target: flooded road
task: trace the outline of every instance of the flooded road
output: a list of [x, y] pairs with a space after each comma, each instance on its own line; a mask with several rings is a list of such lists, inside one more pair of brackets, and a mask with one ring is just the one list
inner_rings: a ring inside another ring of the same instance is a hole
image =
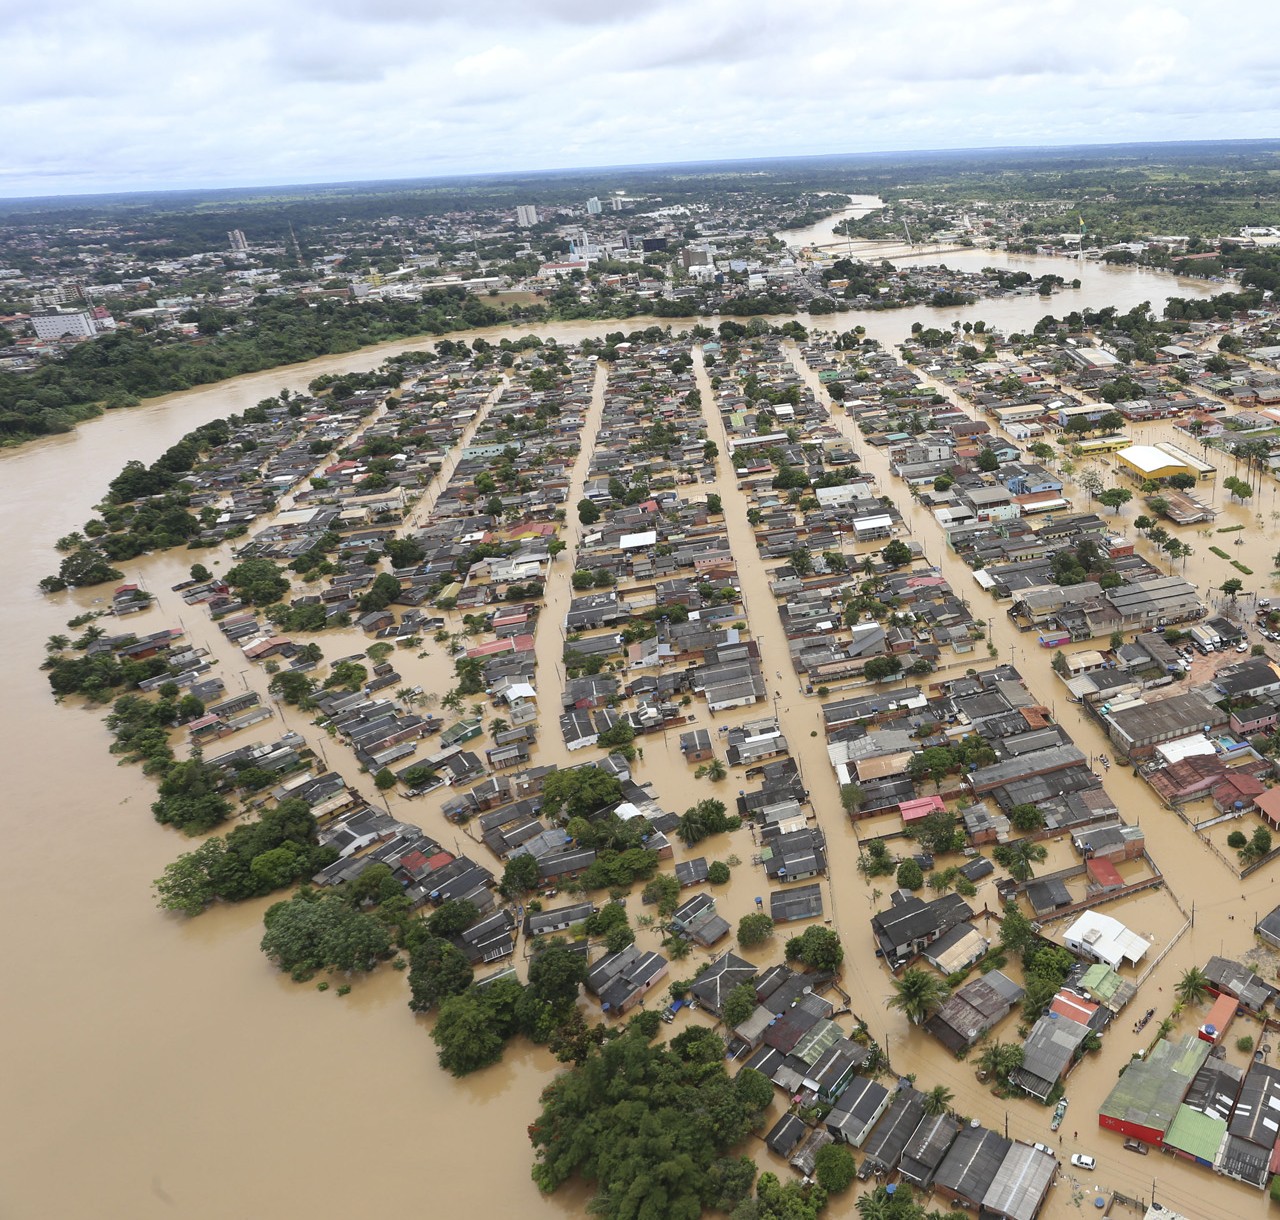
[[[0, 718], [9, 766], [4, 818], [10, 864], [0, 900], [9, 930], [3, 1075], [8, 1101], [0, 1151], [0, 1212], [11, 1218], [298, 1216], [384, 1207], [473, 1210], [479, 1190], [489, 1210], [520, 1216], [581, 1216], [586, 1198], [569, 1190], [545, 1201], [529, 1182], [526, 1129], [553, 1064], [545, 1053], [516, 1041], [501, 1065], [458, 1085], [438, 1071], [424, 1021], [408, 1014], [404, 978], [384, 970], [342, 998], [291, 983], [269, 967], [258, 950], [264, 900], [185, 921], [155, 911], [149, 883], [189, 842], [151, 819], [152, 786], [136, 768], [115, 765], [98, 714], [56, 708], [36, 667], [45, 638], [102, 596], [103, 589], [41, 598], [35, 582], [56, 567], [53, 539], [82, 525], [109, 480], [130, 457], [150, 461], [192, 427], [330, 371], [374, 368], [388, 353], [432, 345], [434, 337], [331, 358], [171, 396], [0, 456], [1, 545], [8, 587], [0, 606], [0, 652], [6, 683]], [[775, 701], [830, 843], [829, 911], [849, 950], [845, 987], [900, 1069], [954, 1089], [967, 1112], [1022, 1139], [1045, 1139], [1047, 1113], [1027, 1102], [1001, 1102], [975, 1088], [971, 1068], [948, 1057], [879, 1001], [885, 989], [865, 921], [879, 905], [856, 875], [857, 841], [842, 812], [820, 740], [817, 701], [803, 698], [785, 666], [780, 624], [731, 478], [721, 480], [727, 525]], [[1152, 853], [1176, 893], [1197, 900], [1196, 924], [1143, 989], [1167, 998], [1181, 970], [1215, 952], [1238, 954], [1252, 942], [1243, 917], [1274, 906], [1268, 869], [1241, 886], [1129, 773], [1113, 767], [1106, 784], [1129, 815], [1139, 810]], [[1215, 1191], [1241, 1216], [1262, 1215], [1265, 1198], [1193, 1168], [1132, 1157], [1088, 1121], [1134, 1043], [1123, 1017], [1100, 1055], [1070, 1082], [1080, 1148], [1099, 1156], [1098, 1177], [1134, 1194], [1150, 1194], [1149, 1173], [1159, 1171], [1162, 1198], [1193, 1216], [1208, 1214], [1196, 1201]], [[1212, 285], [1084, 264], [1084, 287], [1047, 300], [1017, 298], [957, 309], [840, 315], [889, 345], [907, 335], [912, 320], [982, 317], [992, 326], [1029, 329], [1042, 313], [1209, 292]], [[857, 445], [884, 492], [900, 502], [916, 537], [993, 629], [995, 644], [1048, 702], [1056, 689], [1047, 654], [1006, 626], [1002, 608], [986, 602], [963, 564], [942, 551], [938, 529], [889, 477], [874, 446]], [[191, 637], [216, 653], [224, 680], [266, 689], [203, 615], [168, 593], [194, 558], [180, 550], [127, 565], [160, 600], [137, 624], [152, 630], [182, 617]], [[646, 740], [638, 774], [675, 811], [708, 794], [730, 801], [736, 785], [694, 781], [670, 732]], [[582, 762], [558, 743], [553, 666], [569, 582], [553, 580], [538, 643], [545, 728], [535, 761]], [[1267, 485], [1262, 510], [1225, 505], [1218, 525], [1244, 523], [1240, 554], [1262, 579], [1276, 546], [1274, 485]], [[744, 833], [701, 847], [712, 860], [735, 851], [744, 861], [718, 898], [733, 922], [764, 890]], [[452, 667], [441, 646], [428, 642], [424, 659], [395, 656], [407, 683], [446, 690]], [[533, 332], [566, 341], [670, 320], [633, 319], [483, 332], [488, 339]], [[1196, 552], [1184, 572], [1195, 581], [1218, 585], [1233, 571], [1188, 530]], [[434, 801], [397, 802], [391, 808], [452, 843]], [[1096, 730], [1062, 699], [1054, 709], [1086, 752], [1102, 745]], [[330, 657], [368, 646], [363, 636], [326, 633], [321, 643]], [[360, 779], [346, 749], [333, 746], [328, 761], [355, 782]], [[723, 440], [709, 388], [701, 380], [709, 436]], [[1067, 1216], [1068, 1191], [1057, 1189], [1047, 1215]], [[215, 570], [228, 561], [223, 550], [198, 555]], [[270, 721], [248, 735], [266, 740], [282, 728]], [[317, 1166], [318, 1148], [341, 1164]], [[717, 716], [717, 726], [754, 716]], [[1006, 257], [979, 251], [986, 266]], [[756, 956], [776, 959], [777, 941]]]

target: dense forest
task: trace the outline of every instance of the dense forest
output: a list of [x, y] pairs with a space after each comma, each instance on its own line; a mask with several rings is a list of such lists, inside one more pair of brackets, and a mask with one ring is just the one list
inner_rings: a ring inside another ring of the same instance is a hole
[[0, 371], [0, 444], [70, 430], [76, 422], [99, 414], [102, 409], [135, 405], [139, 398], [178, 391], [269, 368], [352, 351], [371, 344], [422, 334], [442, 335], [453, 331], [521, 320], [528, 312], [519, 307], [500, 309], [458, 286], [426, 291], [418, 301], [376, 300], [349, 304], [326, 299], [314, 304], [298, 299], [263, 298], [238, 319], [229, 314], [210, 321], [215, 333], [195, 341], [151, 334], [119, 333], [74, 346], [62, 357], [25, 374]]

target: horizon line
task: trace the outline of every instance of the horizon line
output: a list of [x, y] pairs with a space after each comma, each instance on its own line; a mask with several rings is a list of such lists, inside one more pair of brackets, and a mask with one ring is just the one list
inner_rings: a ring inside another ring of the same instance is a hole
[[663, 162], [614, 163], [553, 167], [541, 169], [471, 170], [426, 176], [319, 179], [305, 181], [245, 183], [231, 186], [171, 186], [73, 192], [64, 194], [6, 195], [0, 186], [0, 204], [66, 203], [162, 195], [184, 195], [251, 194], [256, 192], [397, 186], [589, 173], [631, 172], [771, 164], [776, 163], [901, 158], [959, 157], [963, 156], [1113, 150], [1143, 148], [1170, 149], [1212, 146], [1273, 146], [1280, 150], [1280, 137], [1141, 141], [1135, 140], [1100, 143], [1026, 144], [833, 152], [721, 157]]

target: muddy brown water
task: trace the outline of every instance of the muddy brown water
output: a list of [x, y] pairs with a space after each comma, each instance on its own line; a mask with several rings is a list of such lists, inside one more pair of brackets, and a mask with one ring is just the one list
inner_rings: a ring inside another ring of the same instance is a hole
[[[297, 1216], [378, 1206], [486, 1210], [515, 1215], [584, 1215], [586, 1192], [571, 1188], [546, 1201], [529, 1182], [526, 1130], [554, 1064], [542, 1050], [514, 1043], [501, 1065], [458, 1085], [438, 1071], [424, 1021], [407, 1013], [404, 978], [385, 969], [342, 998], [288, 982], [257, 951], [264, 900], [185, 921], [154, 910], [149, 883], [188, 842], [150, 819], [151, 786], [136, 768], [115, 765], [99, 715], [54, 705], [36, 665], [45, 639], [79, 611], [100, 606], [103, 589], [40, 597], [35, 582], [57, 566], [52, 540], [80, 525], [124, 460], [153, 458], [193, 426], [330, 371], [373, 368], [386, 354], [434, 342], [426, 339], [308, 363], [160, 399], [0, 457], [0, 511], [6, 592], [0, 607], [0, 651], [6, 683], [0, 714], [8, 768], [4, 819], [10, 862], [1, 901], [9, 930], [2, 1068], [6, 1099], [0, 1158], [0, 1210], [8, 1217]], [[761, 642], [771, 694], [831, 843], [828, 913], [849, 949], [844, 985], [899, 1069], [954, 1089], [959, 1110], [1019, 1138], [1048, 1140], [1048, 1114], [1028, 1102], [997, 1100], [975, 1083], [971, 1067], [950, 1058], [881, 1003], [887, 987], [865, 923], [879, 902], [856, 874], [857, 840], [841, 813], [822, 742], [818, 701], [804, 698], [786, 666], [781, 627], [731, 479], [718, 484], [754, 630]], [[1153, 855], [1183, 902], [1197, 901], [1196, 925], [1159, 967], [1134, 1006], [1166, 1005], [1179, 972], [1215, 952], [1239, 954], [1251, 946], [1247, 920], [1273, 906], [1273, 870], [1263, 870], [1243, 886], [1127, 773], [1113, 767], [1106, 782], [1128, 816], [1140, 816]], [[1095, 1180], [1149, 1198], [1151, 1174], [1160, 1176], [1159, 1198], [1193, 1216], [1224, 1214], [1206, 1200], [1227, 1200], [1238, 1215], [1262, 1214], [1263, 1197], [1166, 1158], [1135, 1158], [1089, 1121], [1121, 1065], [1138, 1043], [1123, 1016], [1098, 1057], [1072, 1077], [1064, 1154], [1081, 1148], [1100, 1158]], [[928, 310], [838, 317], [891, 344], [916, 320], [982, 317], [992, 326], [1027, 329], [1044, 312], [1206, 293], [1210, 286], [1125, 270], [1097, 269], [1081, 290], [1054, 298], [983, 302], [967, 311]], [[865, 464], [903, 507], [915, 535], [992, 630], [1002, 658], [1013, 661], [1087, 751], [1107, 747], [1056, 689], [1047, 654], [1007, 627], [962, 563], [942, 551], [940, 531], [889, 477], [877, 449], [859, 444]], [[242, 660], [205, 618], [169, 592], [194, 558], [181, 550], [128, 566], [160, 603], [128, 625], [146, 631], [178, 621], [215, 655], [228, 689], [265, 688], [266, 675]], [[680, 810], [702, 795], [735, 795], [739, 782], [694, 781], [673, 734], [646, 740], [638, 772], [668, 808]], [[548, 722], [535, 758], [567, 765], [587, 758], [562, 750], [553, 718], [568, 581], [553, 580], [537, 647]], [[698, 847], [708, 858], [742, 858], [717, 902], [733, 922], [767, 892], [746, 832]], [[1222, 524], [1245, 523], [1237, 553], [1260, 574], [1270, 572], [1276, 519], [1223, 503]], [[441, 647], [428, 641], [425, 657], [395, 656], [407, 684], [446, 690], [451, 666]], [[390, 807], [458, 849], [471, 846], [439, 816], [439, 799], [390, 799]], [[563, 342], [668, 320], [639, 319], [494, 332], [552, 334]], [[288, 711], [284, 723], [323, 745], [328, 762], [359, 783], [349, 752]], [[1197, 538], [1187, 577], [1217, 585], [1232, 572]], [[1137, 928], [1180, 918], [1165, 896], [1133, 900]], [[322, 637], [330, 658], [365, 648], [368, 640]], [[1069, 1215], [1071, 1190], [1056, 1187], [1046, 1215]], [[706, 381], [703, 402], [710, 436], [723, 440]], [[283, 730], [274, 719], [240, 736], [265, 741]], [[714, 718], [716, 728], [761, 714], [762, 709]], [[1062, 267], [1061, 260], [1018, 260], [1030, 270]], [[218, 550], [198, 557], [216, 568], [229, 560]], [[587, 425], [599, 422], [600, 382]], [[772, 1159], [759, 1145], [750, 1149], [763, 1167]], [[1014, 261], [983, 252], [981, 265]], [[698, 954], [672, 971], [692, 974]], [[1262, 512], [1276, 511], [1270, 485]], [[586, 442], [574, 478], [585, 475]]]

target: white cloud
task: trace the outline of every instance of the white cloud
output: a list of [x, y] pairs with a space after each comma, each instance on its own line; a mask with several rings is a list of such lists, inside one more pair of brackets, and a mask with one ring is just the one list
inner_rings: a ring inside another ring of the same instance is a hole
[[1187, 0], [1135, 4], [1094, 0], [975, 0], [943, 7], [932, 0], [903, 0], [891, 5], [821, 0], [787, 8], [771, 0], [522, 0], [225, 0], [217, 5], [177, 5], [151, 0], [63, 0], [55, 6], [0, 0], [6, 64], [0, 80], [0, 195], [392, 177], [804, 153], [1198, 138], [1265, 138], [1280, 130], [1274, 43], [1280, 19], [1274, 5], [1240, 0], [1225, 18]]

